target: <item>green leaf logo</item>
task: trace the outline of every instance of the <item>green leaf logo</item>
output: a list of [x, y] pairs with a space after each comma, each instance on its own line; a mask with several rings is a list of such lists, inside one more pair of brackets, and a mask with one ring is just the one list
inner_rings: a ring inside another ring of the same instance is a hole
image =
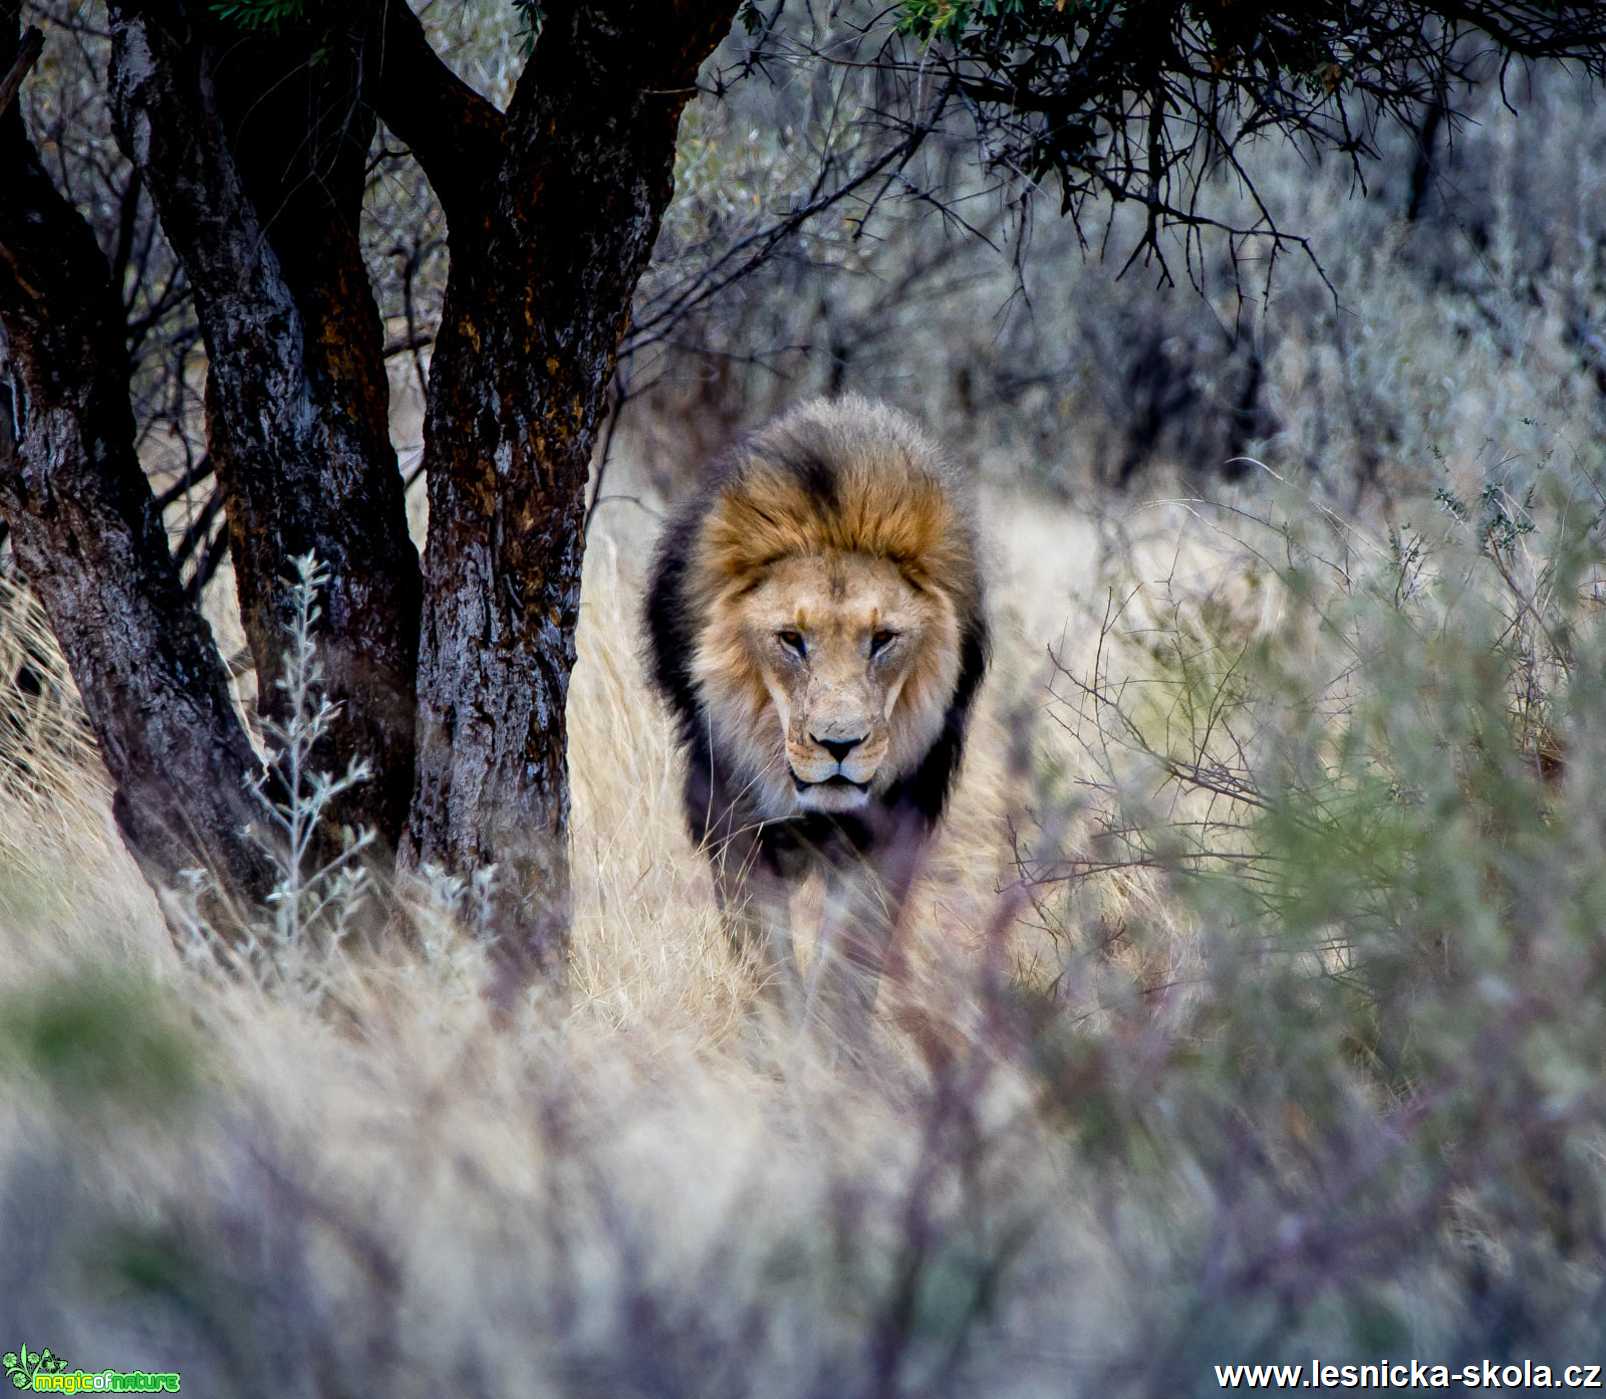
[[36, 1373], [53, 1374], [63, 1373], [67, 1367], [66, 1361], [47, 1348], [36, 1352], [24, 1345], [17, 1351], [7, 1351], [0, 1360], [13, 1387], [19, 1389], [29, 1388]]

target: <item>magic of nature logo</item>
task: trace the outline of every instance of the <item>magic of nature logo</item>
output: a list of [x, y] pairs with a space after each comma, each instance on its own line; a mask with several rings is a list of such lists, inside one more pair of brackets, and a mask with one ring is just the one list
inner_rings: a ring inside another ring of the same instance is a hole
[[65, 1360], [47, 1347], [36, 1351], [24, 1344], [18, 1350], [6, 1352], [0, 1359], [11, 1386], [16, 1389], [48, 1393], [177, 1393], [180, 1389], [180, 1375], [175, 1372], [122, 1371], [110, 1369], [93, 1372], [70, 1368]]

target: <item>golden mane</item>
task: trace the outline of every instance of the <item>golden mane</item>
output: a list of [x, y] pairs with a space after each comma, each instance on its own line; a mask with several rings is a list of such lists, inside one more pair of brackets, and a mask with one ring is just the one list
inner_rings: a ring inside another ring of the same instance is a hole
[[978, 604], [976, 569], [970, 524], [956, 483], [937, 446], [905, 414], [851, 395], [832, 402], [818, 401], [801, 406], [749, 439], [727, 465], [705, 517], [694, 554], [697, 591], [705, 600], [752, 586], [769, 566], [785, 558], [836, 553], [857, 553], [893, 561], [916, 588], [946, 592], [962, 614]]

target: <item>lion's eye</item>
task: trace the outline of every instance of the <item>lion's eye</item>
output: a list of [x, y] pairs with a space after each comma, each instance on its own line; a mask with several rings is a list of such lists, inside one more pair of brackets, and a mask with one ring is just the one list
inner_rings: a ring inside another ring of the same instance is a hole
[[883, 629], [875, 631], [872, 635], [870, 645], [870, 653], [872, 657], [877, 655], [884, 651], [898, 636], [898, 632]]
[[806, 657], [807, 651], [805, 640], [798, 631], [784, 629], [776, 632], [776, 637], [781, 643], [800, 657]]

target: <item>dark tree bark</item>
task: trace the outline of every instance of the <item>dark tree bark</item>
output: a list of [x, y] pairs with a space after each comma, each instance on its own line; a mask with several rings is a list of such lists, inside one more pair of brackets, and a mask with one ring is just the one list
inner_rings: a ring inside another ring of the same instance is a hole
[[388, 432], [388, 391], [381, 326], [361, 254], [359, 228], [367, 153], [375, 125], [371, 101], [382, 41], [375, 4], [343, 5], [317, 36], [317, 56], [304, 33], [245, 35], [212, 17], [201, 2], [130, 3], [112, 3], [112, 100], [121, 143], [151, 191], [164, 227], [194, 289], [209, 360], [207, 403], [209, 446], [223, 491], [241, 612], [254, 658], [263, 713], [282, 719], [284, 698], [277, 685], [287, 644], [289, 559], [311, 550], [330, 568], [319, 639], [328, 697], [341, 708], [318, 762], [332, 772], [354, 757], [368, 760], [374, 779], [351, 790], [333, 814], [340, 823], [371, 826], [393, 848], [400, 838], [413, 788], [414, 698], [420, 592], [419, 559], [406, 531], [403, 485]]
[[[586, 477], [616, 350], [670, 194], [678, 123], [700, 66], [730, 23], [736, 0], [683, 0], [674, 4], [548, 4], [540, 39], [504, 120], [492, 116], [420, 50], [416, 22], [400, 3], [392, 6], [392, 42], [398, 54], [381, 95], [381, 115], [411, 145], [447, 203], [452, 261], [444, 314], [432, 361], [424, 446], [431, 508], [419, 674], [418, 775], [405, 858], [462, 873], [494, 863], [499, 869], [498, 930], [508, 985], [560, 965], [569, 913], [566, 705], [579, 603]], [[464, 118], [448, 126], [432, 120], [444, 111]]]
[[[88, 226], [53, 188], [13, 106], [0, 112], [0, 378], [0, 508], [21, 566], [42, 602], [72, 670], [115, 789], [114, 811], [125, 841], [154, 885], [171, 885], [177, 871], [196, 864], [209, 868], [225, 897], [259, 899], [270, 887], [269, 865], [243, 829], [262, 815], [247, 783], [259, 765], [229, 697], [227, 677], [208, 627], [185, 598], [153, 496], [137, 458], [125, 370], [123, 306]], [[19, 43], [19, 0], [0, 0], [0, 76], [10, 68]]]

